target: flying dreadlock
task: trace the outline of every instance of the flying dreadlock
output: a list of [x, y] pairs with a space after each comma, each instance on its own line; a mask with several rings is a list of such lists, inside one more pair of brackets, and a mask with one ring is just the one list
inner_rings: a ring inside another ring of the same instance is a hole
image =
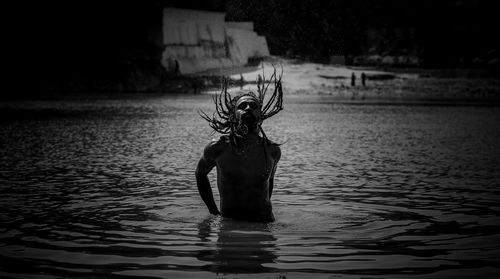
[[[214, 95], [213, 100], [216, 106], [216, 110], [211, 118], [201, 110], [199, 115], [204, 119], [209, 122], [209, 126], [217, 132], [222, 134], [229, 135], [231, 143], [237, 145], [236, 137], [238, 137], [238, 121], [236, 118], [234, 113], [236, 104], [240, 98], [248, 96], [254, 99], [259, 103], [261, 118], [258, 124], [258, 128], [263, 137], [267, 141], [269, 141], [261, 126], [263, 121], [275, 115], [283, 109], [283, 94], [281, 81], [283, 72], [278, 76], [275, 69], [266, 86], [265, 82], [264, 73], [257, 81], [257, 87], [258, 97], [252, 91], [232, 98], [227, 91], [228, 81], [227, 77], [223, 79], [222, 89], [220, 93]], [[265, 104], [265, 98], [268, 88], [272, 82], [274, 85], [274, 92]]]

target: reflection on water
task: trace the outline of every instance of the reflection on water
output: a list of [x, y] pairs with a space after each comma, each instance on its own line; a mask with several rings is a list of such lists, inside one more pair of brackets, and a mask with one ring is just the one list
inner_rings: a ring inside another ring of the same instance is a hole
[[200, 251], [198, 258], [200, 261], [211, 262], [206, 266], [207, 270], [219, 273], [253, 273], [270, 272], [276, 270], [265, 266], [267, 264], [274, 263], [277, 257], [275, 253], [276, 245], [276, 238], [274, 237], [267, 224], [252, 223], [232, 220], [218, 217], [209, 217], [198, 224], [200, 243], [211, 245], [211, 236], [216, 236], [216, 240], [215, 249], [207, 251]]
[[[287, 97], [284, 111], [263, 124], [270, 139], [286, 143], [282, 146], [283, 154], [277, 171], [273, 203], [276, 222], [269, 224], [242, 222], [210, 216], [197, 192], [194, 177], [194, 169], [204, 146], [213, 137], [208, 126], [197, 114], [198, 109], [212, 111], [210, 95], [180, 96], [121, 97], [114, 99], [59, 102], [55, 101], [6, 103], [0, 105], [0, 277], [29, 278], [75, 277], [138, 278], [220, 277], [263, 278], [341, 277], [346, 278], [497, 278], [500, 272], [500, 190], [500, 109], [495, 107], [372, 105], [339, 104], [325, 98]], [[215, 185], [215, 174], [211, 173], [210, 179]]]

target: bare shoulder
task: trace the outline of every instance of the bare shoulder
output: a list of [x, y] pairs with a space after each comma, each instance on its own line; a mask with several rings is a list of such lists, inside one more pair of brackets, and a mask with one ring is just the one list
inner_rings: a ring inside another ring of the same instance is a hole
[[210, 142], [205, 146], [203, 154], [204, 158], [208, 160], [214, 160], [224, 151], [225, 151], [229, 144], [229, 138], [226, 136], [222, 136], [218, 139], [215, 139]]
[[280, 159], [281, 155], [281, 150], [280, 145], [270, 140], [267, 140], [267, 144], [266, 144], [269, 149], [271, 156], [278, 161]]

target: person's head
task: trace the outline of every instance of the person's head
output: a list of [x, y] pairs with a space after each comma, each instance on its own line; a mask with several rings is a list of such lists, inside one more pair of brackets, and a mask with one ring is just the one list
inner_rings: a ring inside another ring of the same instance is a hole
[[[262, 133], [262, 136], [267, 139], [261, 126], [263, 121], [275, 115], [283, 109], [283, 94], [281, 82], [282, 74], [277, 76], [276, 69], [266, 84], [266, 81], [259, 74], [257, 84], [257, 94], [250, 92], [232, 98], [227, 91], [228, 80], [224, 78], [222, 90], [219, 94], [214, 95], [215, 111], [212, 118], [200, 110], [201, 117], [209, 122], [210, 127], [215, 131], [222, 134], [228, 134], [231, 138], [242, 137], [246, 135], [250, 132]], [[270, 97], [266, 100], [266, 96], [267, 88], [274, 83], [274, 91]]]
[[251, 92], [235, 97], [234, 115], [234, 119], [237, 124], [236, 131], [240, 136], [245, 136], [249, 131], [257, 132], [262, 122], [261, 117], [261, 105], [259, 99]]

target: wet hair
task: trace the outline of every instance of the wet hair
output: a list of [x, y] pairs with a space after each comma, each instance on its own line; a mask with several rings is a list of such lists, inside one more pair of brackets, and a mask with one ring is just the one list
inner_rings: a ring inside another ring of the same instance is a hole
[[[266, 135], [263, 130], [261, 124], [263, 121], [279, 113], [283, 108], [283, 94], [281, 81], [283, 73], [277, 75], [275, 68], [273, 73], [266, 85], [265, 79], [259, 75], [257, 82], [257, 95], [251, 91], [231, 98], [230, 94], [227, 91], [228, 81], [227, 77], [223, 79], [221, 92], [212, 96], [216, 107], [215, 111], [211, 117], [202, 111], [199, 112], [201, 117], [206, 120], [214, 131], [224, 135], [229, 135], [231, 142], [236, 144], [236, 131], [238, 123], [235, 114], [235, 107], [239, 99], [245, 96], [249, 96], [259, 103], [261, 115], [261, 119], [258, 124], [258, 128], [264, 139], [269, 142]], [[274, 91], [269, 99], [265, 101], [266, 94], [269, 87], [274, 82]]]

